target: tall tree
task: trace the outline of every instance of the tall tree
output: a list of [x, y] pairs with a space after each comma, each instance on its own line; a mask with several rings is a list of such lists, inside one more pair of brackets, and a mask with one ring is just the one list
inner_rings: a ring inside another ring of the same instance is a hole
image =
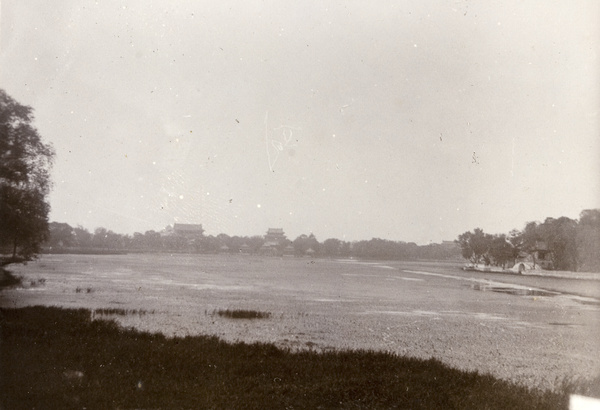
[[510, 242], [506, 235], [502, 234], [494, 235], [490, 243], [489, 253], [494, 262], [495, 265], [504, 267], [510, 263], [514, 264], [519, 252], [518, 248], [514, 244]]
[[76, 238], [75, 233], [73, 229], [69, 224], [65, 223], [53, 222], [49, 224], [49, 238], [46, 244], [52, 248], [56, 248], [71, 247], [76, 243]]
[[535, 267], [536, 263], [536, 251], [541, 241], [543, 241], [541, 232], [538, 222], [532, 221], [527, 223], [526, 223], [525, 227], [522, 232], [518, 233], [512, 231], [513, 243], [517, 242], [521, 250], [522, 250], [531, 256]]
[[302, 234], [295, 239], [292, 243], [293, 247], [294, 247], [294, 251], [297, 256], [302, 256], [306, 254], [311, 248], [316, 254], [319, 254], [321, 245], [312, 232], [310, 235]]
[[547, 218], [538, 228], [541, 232], [541, 236], [547, 245], [551, 255], [554, 269], [561, 270], [567, 270], [578, 271], [578, 265], [577, 242], [576, 237], [577, 221], [571, 219], [567, 217], [561, 217], [557, 219], [553, 218]]
[[9, 96], [5, 91], [0, 89], [0, 222], [0, 246], [2, 254], [8, 251], [13, 255], [11, 261], [16, 261], [18, 256], [23, 260], [27, 260], [39, 253], [41, 243], [48, 238], [48, 216], [50, 208], [47, 199], [51, 187], [50, 172], [55, 151], [50, 145], [43, 142], [37, 130], [32, 124], [34, 117], [32, 108], [19, 103]]
[[475, 228], [473, 233], [469, 231], [459, 235], [457, 241], [461, 248], [462, 254], [464, 258], [469, 260], [474, 263], [480, 263], [482, 261], [489, 265], [489, 259], [488, 252], [490, 248], [492, 240], [492, 235], [484, 233], [482, 229], [478, 228]]
[[322, 248], [323, 253], [327, 256], [337, 256], [340, 254], [341, 246], [342, 242], [339, 240], [335, 238], [328, 238], [330, 239], [326, 239], [323, 243]]
[[75, 238], [75, 245], [81, 248], [88, 248], [92, 246], [92, 242], [93, 236], [88, 230], [80, 225], [73, 229], [73, 231]]

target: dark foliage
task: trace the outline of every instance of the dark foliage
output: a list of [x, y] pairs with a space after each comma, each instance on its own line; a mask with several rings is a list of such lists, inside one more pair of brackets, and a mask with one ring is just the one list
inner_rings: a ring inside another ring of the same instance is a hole
[[90, 312], [85, 310], [62, 310], [58, 308], [32, 307], [18, 310], [0, 309], [2, 344], [0, 364], [3, 373], [0, 382], [1, 400], [0, 407], [8, 409], [53, 408], [103, 409], [110, 408], [246, 408], [251, 409], [280, 408], [379, 408], [450, 409], [454, 408], [491, 409], [553, 409], [566, 408], [568, 394], [533, 390], [484, 375], [452, 369], [433, 359], [422, 360], [369, 351], [347, 351], [320, 353], [309, 351], [294, 353], [266, 344], [228, 344], [214, 337], [167, 338], [161, 335], [144, 333], [119, 328], [114, 322], [90, 321]]
[[7, 95], [5, 91], [0, 89], [0, 253], [12, 253], [11, 262], [17, 261], [17, 255], [26, 260], [35, 256], [40, 250], [40, 245], [48, 238], [48, 223], [49, 205], [46, 199], [50, 189], [50, 173], [54, 152], [50, 145], [43, 143], [36, 129], [32, 126], [33, 116], [31, 108], [20, 104]]
[[[22, 285], [22, 278], [18, 277], [16, 277], [9, 272], [4, 269], [0, 268], [0, 289], [2, 288], [6, 288], [18, 286]], [[0, 340], [1, 343], [1, 338]], [[0, 336], [1, 337], [1, 333]]]
[[464, 258], [474, 263], [492, 264], [502, 266], [512, 263], [520, 256], [529, 256], [534, 264], [540, 264], [540, 254], [546, 256], [543, 267], [569, 271], [585, 271], [600, 272], [600, 213], [600, 209], [582, 210], [579, 221], [565, 217], [555, 218], [547, 218], [543, 223], [535, 222], [528, 222], [522, 231], [514, 230], [507, 236], [503, 234], [497, 235], [485, 234], [481, 229], [477, 228], [472, 232], [466, 232], [460, 235], [456, 241], [460, 246]]

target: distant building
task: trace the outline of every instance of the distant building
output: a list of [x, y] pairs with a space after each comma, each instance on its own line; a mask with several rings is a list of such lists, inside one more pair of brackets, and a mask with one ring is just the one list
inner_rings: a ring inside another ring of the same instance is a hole
[[173, 233], [176, 235], [182, 236], [190, 239], [200, 237], [202, 237], [204, 231], [201, 224], [187, 224], [175, 223], [173, 227]]
[[549, 250], [547, 243], [543, 241], [536, 241], [534, 248], [528, 251], [521, 251], [516, 259], [516, 262], [526, 262], [530, 264], [535, 268], [539, 268], [551, 270], [554, 269], [553, 261], [552, 258], [553, 254], [551, 250]]
[[542, 241], [537, 241], [535, 244], [535, 248], [531, 252], [531, 256], [533, 260], [534, 264], [538, 264], [544, 269], [553, 269], [552, 252], [548, 248], [547, 243]]
[[278, 244], [278, 245], [283, 243], [286, 239], [284, 232], [282, 228], [269, 228], [266, 235], [265, 236], [265, 243], [268, 242], [274, 242]]
[[284, 256], [294, 256], [295, 254], [295, 250], [294, 246], [290, 243], [284, 248], [283, 253]]
[[455, 241], [453, 241], [443, 240], [441, 244], [443, 246], [447, 248], [459, 248], [460, 250], [460, 245]]
[[269, 228], [265, 236], [265, 240], [264, 244], [260, 247], [260, 252], [264, 254], [277, 255], [281, 253], [283, 245], [287, 242], [287, 239], [282, 228]]

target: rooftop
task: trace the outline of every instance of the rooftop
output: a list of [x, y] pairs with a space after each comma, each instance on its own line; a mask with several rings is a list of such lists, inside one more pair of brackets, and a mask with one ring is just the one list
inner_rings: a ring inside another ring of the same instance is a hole
[[174, 230], [185, 231], [194, 231], [203, 230], [202, 225], [200, 224], [185, 224], [175, 223], [174, 226]]

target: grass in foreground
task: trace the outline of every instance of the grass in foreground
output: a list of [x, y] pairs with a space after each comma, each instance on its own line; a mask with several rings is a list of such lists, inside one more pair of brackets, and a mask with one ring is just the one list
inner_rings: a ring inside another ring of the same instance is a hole
[[414, 408], [448, 409], [457, 408], [488, 409], [497, 408], [540, 409], [567, 408], [568, 394], [533, 390], [485, 375], [452, 369], [433, 359], [422, 360], [369, 351], [347, 351], [320, 353], [312, 351], [294, 353], [266, 344], [229, 344], [211, 336], [175, 338], [123, 329], [111, 321], [90, 321], [90, 311], [40, 307], [1, 310], [0, 391], [4, 392], [0, 408], [12, 409], [31, 408], [155, 408], [171, 409], [184, 408], [294, 408], [298, 409], [335, 408]]

